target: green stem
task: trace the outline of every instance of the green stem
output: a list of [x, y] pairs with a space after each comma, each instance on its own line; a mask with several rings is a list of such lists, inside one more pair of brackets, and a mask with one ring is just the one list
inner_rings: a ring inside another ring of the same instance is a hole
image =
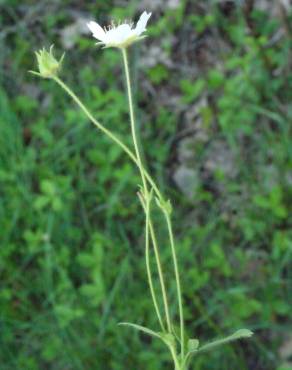
[[[134, 112], [132, 98], [131, 84], [129, 70], [127, 53], [127, 49], [122, 49], [123, 58], [125, 67], [126, 78], [128, 94], [130, 112], [131, 126], [134, 145], [137, 159], [139, 163], [138, 164], [140, 171], [146, 195], [147, 197], [147, 186], [144, 174], [142, 161], [140, 155], [136, 132]], [[181, 353], [183, 359], [184, 356], [184, 325], [183, 310], [181, 288], [178, 266], [173, 235], [171, 221], [168, 213], [164, 212], [166, 220], [169, 233], [172, 255], [174, 266], [177, 291], [179, 309], [180, 323], [181, 349]], [[168, 316], [168, 325], [170, 325], [170, 320]], [[159, 257], [159, 253], [156, 251], [157, 257]], [[159, 191], [159, 195], [161, 199], [161, 195]], [[160, 266], [160, 261], [157, 265]], [[153, 239], [153, 244], [155, 244], [154, 241]], [[151, 226], [150, 231], [151, 233]]]
[[184, 358], [185, 344], [184, 324], [183, 307], [181, 288], [180, 278], [178, 265], [176, 253], [174, 240], [172, 226], [170, 216], [168, 212], [169, 211], [163, 210], [167, 224], [167, 225], [169, 236], [171, 247], [172, 256], [174, 267], [177, 291], [177, 296], [179, 309], [180, 323], [180, 328], [181, 350], [181, 355], [182, 359]]
[[[120, 147], [140, 169], [140, 171], [142, 170], [147, 180], [152, 187], [155, 193], [159, 199], [163, 200], [163, 197], [157, 186], [154, 181], [149, 174], [138, 160], [132, 151], [114, 134], [109, 130], [103, 126], [100, 122], [96, 120], [92, 114], [77, 96], [60, 78], [54, 77], [55, 82], [67, 93], [80, 108], [94, 125], [106, 135]], [[168, 306], [166, 292], [158, 249], [153, 227], [153, 225], [149, 228], [153, 231], [150, 232], [152, 238], [154, 236], [155, 240], [154, 245], [154, 249], [158, 270], [160, 281], [163, 297], [167, 320], [168, 327], [170, 331], [170, 320], [168, 310]]]
[[158, 245], [153, 224], [150, 217], [149, 222], [150, 233], [153, 244], [154, 253], [155, 255], [158, 272], [161, 288], [162, 294], [165, 310], [168, 332], [172, 331], [171, 323], [169, 311], [168, 300], [164, 281], [163, 272], [162, 270]]
[[[131, 128], [135, 152], [137, 160], [137, 164], [139, 168], [146, 197], [148, 197], [148, 191], [147, 182], [145, 176], [145, 172], [142, 161], [137, 138], [136, 127], [132, 94], [131, 82], [129, 70], [129, 66], [127, 52], [126, 48], [123, 48], [122, 51], [126, 80], [128, 96], [129, 108], [130, 114]], [[154, 230], [153, 224], [151, 220], [150, 213], [149, 216], [149, 223], [150, 233], [153, 244], [154, 251], [157, 265], [159, 277], [162, 293], [167, 324], [168, 330], [171, 333], [171, 324], [169, 310], [167, 295], [164, 280], [160, 258], [158, 246]], [[156, 191], [160, 199], [161, 195], [159, 191], [156, 186]], [[151, 178], [151, 182], [155, 183], [154, 182]]]
[[148, 188], [143, 169], [143, 165], [140, 152], [137, 138], [136, 127], [134, 111], [134, 107], [133, 103], [132, 94], [131, 82], [129, 70], [129, 66], [126, 48], [123, 48], [122, 51], [123, 58], [126, 78], [127, 90], [128, 94], [128, 98], [130, 117], [132, 136], [136, 156], [138, 163], [137, 163], [139, 168], [144, 189], [146, 193], [146, 197], [148, 194]]
[[[94, 118], [92, 114], [81, 101], [76, 95], [62, 80], [56, 76], [53, 78], [62, 89], [69, 95], [85, 114], [93, 124], [113, 141], [127, 154], [134, 163], [138, 166], [138, 161], [133, 152], [114, 134]], [[162, 196], [157, 186], [151, 177], [143, 167], [143, 171], [145, 176], [159, 198], [162, 199]]]
[[[124, 62], [127, 86], [130, 112], [131, 126], [134, 145], [139, 167], [146, 196], [148, 191], [143, 169], [143, 166], [141, 158], [137, 139], [135, 121], [132, 97], [131, 84], [128, 61], [127, 53], [127, 49], [122, 49], [123, 58]], [[181, 350], [181, 355], [183, 359], [184, 356], [184, 325], [183, 310], [181, 289], [179, 273], [172, 228], [171, 221], [168, 213], [164, 212], [166, 220], [169, 233], [172, 255], [174, 266], [178, 300], [180, 321]], [[171, 332], [171, 326], [168, 308], [167, 298], [164, 283], [159, 254], [157, 243], [152, 222], [149, 217], [150, 223], [150, 233], [153, 241], [153, 245], [157, 261], [159, 276], [161, 281], [163, 297], [164, 301], [168, 328]], [[162, 198], [162, 197], [159, 191], [159, 197]]]
[[[54, 79], [61, 88], [65, 90], [68, 94], [81, 109], [95, 126], [99, 129], [118, 145], [118, 146], [122, 148], [126, 154], [130, 157], [144, 175], [144, 181], [146, 177], [153, 188], [157, 196], [161, 198], [161, 194], [158, 189], [156, 185], [150, 176], [130, 149], [114, 134], [94, 118], [92, 114], [76, 95], [62, 80], [55, 76]], [[157, 313], [158, 319], [163, 330], [164, 327], [158, 307], [157, 301], [154, 293], [154, 289], [150, 288], [153, 300], [154, 305]], [[152, 282], [152, 277], [149, 281], [149, 271], [151, 274], [151, 270], [147, 269], [149, 284], [153, 285]]]
[[151, 194], [150, 195], [146, 200], [146, 205], [144, 202], [142, 196], [140, 197], [142, 205], [144, 208], [146, 216], [145, 237], [145, 253], [146, 267], [148, 279], [148, 281], [153, 302], [159, 323], [163, 332], [165, 331], [165, 329], [159, 308], [158, 303], [155, 292], [152, 276], [150, 264], [150, 241], [149, 234], [150, 216]]
[[176, 352], [174, 348], [173, 347], [169, 347], [173, 360], [173, 361], [175, 365], [175, 370], [185, 370], [183, 369], [185, 368], [181, 367], [179, 360], [178, 360]]
[[[130, 114], [131, 128], [134, 146], [140, 172], [146, 197], [148, 196], [148, 192], [147, 183], [145, 178], [144, 167], [142, 161], [137, 138], [135, 117], [134, 112], [134, 107], [133, 103], [131, 83], [127, 50], [124, 48], [122, 51], [123, 58], [125, 70], [126, 79], [128, 95], [129, 106]], [[155, 234], [153, 225], [149, 213], [149, 221], [150, 235], [152, 240], [157, 266], [158, 272], [162, 293], [166, 318], [167, 326], [169, 331], [171, 331], [171, 326], [169, 310], [167, 296], [166, 291], [160, 258], [158, 246]], [[159, 196], [161, 196], [159, 191], [158, 190]]]

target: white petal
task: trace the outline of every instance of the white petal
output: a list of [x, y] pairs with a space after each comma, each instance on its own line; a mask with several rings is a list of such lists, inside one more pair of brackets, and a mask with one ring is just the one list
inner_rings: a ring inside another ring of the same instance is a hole
[[132, 36], [132, 31], [129, 25], [127, 24], [121, 24], [116, 28], [112, 29], [106, 33], [105, 39], [105, 43], [114, 44], [121, 44], [130, 37]]
[[152, 13], [147, 13], [145, 10], [142, 15], [140, 17], [139, 21], [138, 21], [135, 29], [135, 33], [139, 36], [145, 31], [146, 31], [146, 26], [149, 19], [150, 18]]
[[104, 30], [103, 29], [98, 23], [92, 21], [88, 23], [87, 22], [87, 26], [93, 34], [93, 38], [94, 37], [99, 40], [103, 41], [106, 35]]

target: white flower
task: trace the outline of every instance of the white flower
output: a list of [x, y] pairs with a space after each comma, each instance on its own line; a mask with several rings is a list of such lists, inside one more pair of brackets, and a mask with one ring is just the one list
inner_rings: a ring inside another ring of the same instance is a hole
[[89, 22], [87, 25], [90, 30], [95, 38], [100, 41], [96, 44], [104, 45], [105, 47], [109, 47], [126, 48], [131, 44], [144, 38], [142, 35], [146, 30], [146, 26], [151, 14], [144, 11], [139, 20], [135, 28], [133, 28], [133, 24], [124, 23], [117, 26], [114, 25], [109, 27], [108, 29], [104, 29], [97, 23], [93, 21]]

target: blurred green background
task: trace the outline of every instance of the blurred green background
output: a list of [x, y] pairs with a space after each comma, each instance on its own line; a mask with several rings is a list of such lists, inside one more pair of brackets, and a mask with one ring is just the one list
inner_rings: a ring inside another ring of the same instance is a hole
[[[196, 358], [192, 370], [292, 370], [291, 302], [292, 246], [292, 164], [291, 125], [292, 109], [291, 8], [286, 0], [263, 0], [221, 1], [192, 0], [92, 1], [47, 0], [36, 1], [0, 0], [0, 295], [0, 370], [136, 370], [171, 369], [167, 353], [159, 343], [116, 324], [121, 321], [130, 321], [157, 329], [147, 285], [143, 253], [143, 217], [136, 195], [139, 178], [136, 170], [121, 151], [91, 125], [70, 99], [51, 81], [38, 79], [26, 72], [36, 68], [34, 51], [55, 44], [56, 55], [66, 52], [62, 77], [83, 100], [98, 119], [130, 143], [130, 133], [120, 52], [116, 50], [98, 50], [85, 27], [86, 21], [94, 19], [105, 25], [112, 19], [136, 19], [143, 10], [153, 11], [147, 39], [130, 50], [141, 137], [149, 169], [174, 204], [174, 225], [182, 274], [185, 311], [189, 335], [204, 340], [230, 333], [245, 326], [255, 331], [253, 338]], [[161, 256], [164, 262], [169, 262], [169, 252], [165, 244]], [[172, 290], [172, 315], [176, 315], [174, 286]], [[171, 268], [166, 275], [171, 280]]]

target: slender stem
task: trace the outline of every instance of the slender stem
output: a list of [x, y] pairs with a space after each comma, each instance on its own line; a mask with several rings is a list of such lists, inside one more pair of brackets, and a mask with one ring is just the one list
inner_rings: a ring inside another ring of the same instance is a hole
[[133, 153], [120, 139], [109, 130], [106, 128], [99, 122], [94, 118], [92, 114], [81, 101], [75, 94], [62, 80], [57, 77], [54, 77], [54, 79], [68, 94], [83, 111], [92, 122], [93, 124], [110, 138], [123, 149], [137, 165], [137, 161], [134, 154]]
[[179, 360], [178, 360], [176, 352], [174, 348], [173, 347], [169, 347], [173, 360], [173, 361], [175, 365], [175, 370], [184, 370], [180, 365]]
[[[92, 114], [81, 101], [71, 89], [58, 77], [54, 77], [54, 79], [61, 88], [65, 90], [68, 94], [75, 102], [81, 109], [94, 125], [99, 129], [105, 134], [120, 147], [123, 149], [123, 150], [138, 167], [138, 161], [133, 152], [114, 134], [94, 118]], [[144, 175], [156, 194], [160, 199], [163, 199], [162, 195], [157, 186], [147, 171], [141, 166], [143, 169]]]
[[[139, 167], [140, 171], [142, 170], [145, 177], [151, 186], [152, 186], [155, 193], [159, 199], [163, 199], [162, 195], [154, 181], [149, 174], [130, 149], [114, 134], [106, 128], [98, 121], [94, 117], [92, 114], [77, 96], [60, 78], [54, 76], [54, 79], [59, 86], [68, 94], [81, 109], [94, 125], [110, 138], [113, 141], [126, 153], [135, 164]], [[150, 231], [151, 238], [155, 237], [153, 241], [155, 255], [157, 264], [161, 287], [162, 289], [163, 299], [166, 313], [168, 329], [170, 330], [171, 326], [170, 323], [170, 319], [168, 311], [168, 306], [166, 293], [160, 259], [157, 243], [152, 223], [151, 222]], [[131, 110], [133, 115], [133, 104]], [[137, 145], [137, 140], [135, 140], [135, 141]]]
[[184, 358], [185, 344], [184, 324], [183, 307], [181, 288], [180, 278], [178, 265], [176, 253], [174, 240], [172, 226], [170, 217], [169, 213], [165, 210], [162, 212], [164, 213], [167, 224], [167, 225], [169, 236], [171, 246], [172, 256], [174, 267], [177, 291], [177, 296], [179, 309], [180, 323], [180, 328], [181, 350], [181, 355], [182, 359]]
[[165, 286], [163, 274], [158, 245], [153, 224], [150, 217], [149, 222], [150, 234], [152, 239], [153, 245], [157, 266], [158, 272], [161, 288], [162, 294], [165, 310], [168, 332], [172, 331], [171, 323], [169, 309], [168, 300]]
[[[144, 174], [142, 161], [141, 158], [137, 139], [135, 121], [133, 105], [132, 96], [131, 85], [127, 53], [125, 47], [122, 51], [124, 61], [128, 94], [130, 114], [132, 134], [137, 160], [138, 158], [138, 165], [140, 169], [143, 185], [147, 195], [147, 186]], [[184, 324], [183, 311], [181, 289], [179, 273], [177, 260], [174, 241], [171, 222], [168, 212], [164, 212], [166, 220], [169, 233], [170, 240], [175, 273], [175, 276], [177, 288], [177, 292], [179, 308], [180, 321], [181, 347], [182, 357], [184, 357]], [[153, 245], [156, 245], [156, 249], [155, 247], [157, 257], [159, 260], [159, 255], [156, 240], [154, 233]], [[168, 325], [170, 325], [169, 313], [168, 315]], [[153, 227], [153, 225], [150, 225], [150, 234]], [[163, 280], [162, 272], [161, 270], [161, 277]], [[167, 300], [166, 293], [164, 299]], [[160, 262], [158, 262], [158, 266], [160, 266]], [[159, 191], [160, 199], [161, 195]]]
[[[137, 160], [137, 164], [139, 168], [146, 197], [148, 197], [148, 189], [147, 182], [145, 176], [145, 172], [142, 161], [137, 138], [136, 129], [133, 100], [132, 97], [131, 81], [130, 76], [128, 58], [127, 54], [127, 50], [123, 47], [122, 52], [123, 58], [125, 71], [127, 88], [130, 116], [131, 125], [131, 129], [135, 151]], [[150, 234], [153, 244], [154, 251], [157, 265], [159, 278], [161, 287], [164, 305], [165, 312], [168, 331], [171, 332], [171, 324], [169, 310], [167, 295], [164, 280], [158, 246], [153, 225], [149, 212], [149, 216], [148, 223], [149, 221]], [[156, 186], [154, 189], [159, 197], [161, 199], [161, 194]], [[154, 182], [149, 175], [151, 182], [155, 183]]]
[[[144, 175], [153, 188], [154, 191], [159, 198], [163, 198], [157, 186], [153, 180], [133, 153], [118, 137], [106, 128], [99, 122], [94, 118], [92, 114], [71, 89], [60, 79], [57, 76], [53, 78], [61, 88], [65, 90], [68, 94], [75, 102], [81, 109], [95, 126], [99, 129], [118, 145], [118, 146], [122, 148], [126, 154], [130, 157]], [[156, 298], [154, 293], [154, 289], [150, 288], [153, 301], [158, 318], [160, 324], [162, 329], [164, 330], [164, 326], [160, 315]], [[147, 269], [149, 283], [153, 286], [152, 282], [152, 278], [149, 279], [149, 272], [151, 275], [151, 270], [148, 269], [149, 263]], [[146, 231], [146, 237], [149, 238], [149, 227], [148, 229], [148, 237]], [[160, 266], [160, 263], [157, 264]]]
[[150, 195], [146, 200], [146, 205], [144, 202], [142, 198], [142, 196], [140, 196], [141, 203], [144, 208], [146, 216], [145, 237], [145, 253], [146, 267], [148, 279], [148, 281], [153, 302], [157, 316], [159, 322], [162, 330], [164, 333], [165, 329], [164, 324], [161, 316], [155, 292], [152, 276], [150, 264], [150, 241], [149, 234], [150, 216], [151, 194]]
[[133, 142], [135, 150], [136, 157], [138, 161], [138, 164], [143, 184], [144, 189], [146, 193], [146, 197], [148, 194], [148, 188], [143, 169], [143, 165], [140, 152], [137, 138], [136, 127], [134, 111], [134, 107], [133, 103], [132, 94], [131, 82], [129, 70], [129, 66], [127, 52], [126, 48], [123, 48], [122, 51], [123, 58], [126, 78], [128, 97], [130, 116], [131, 127]]

